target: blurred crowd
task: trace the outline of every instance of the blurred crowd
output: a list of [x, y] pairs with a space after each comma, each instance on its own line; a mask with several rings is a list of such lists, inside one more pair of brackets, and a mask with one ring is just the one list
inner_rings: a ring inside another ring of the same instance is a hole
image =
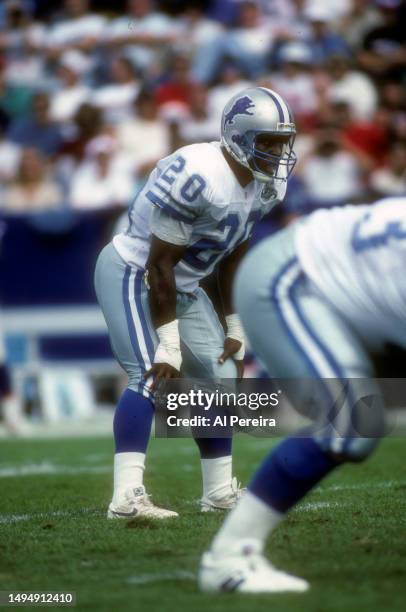
[[383, 196], [406, 194], [406, 6], [402, 0], [165, 0], [94, 1], [4, 0], [0, 6], [0, 211], [23, 212], [65, 208], [92, 209], [115, 206], [126, 208], [158, 160], [184, 144], [219, 139], [221, 112], [226, 101], [237, 92], [253, 83], [272, 87], [286, 99], [294, 113], [298, 129], [295, 149], [300, 160], [289, 188], [288, 209], [295, 214], [320, 206], [366, 201]]

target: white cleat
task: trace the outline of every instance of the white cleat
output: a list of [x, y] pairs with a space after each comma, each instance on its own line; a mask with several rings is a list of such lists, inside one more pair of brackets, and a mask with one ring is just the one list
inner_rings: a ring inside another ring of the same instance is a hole
[[230, 491], [224, 496], [220, 497], [204, 497], [200, 500], [201, 512], [213, 512], [221, 510], [230, 510], [234, 508], [240, 498], [241, 498], [245, 491], [237, 481], [235, 477], [232, 479]]
[[210, 551], [205, 553], [202, 558], [198, 576], [198, 582], [201, 590], [207, 592], [230, 592], [253, 593], [275, 593], [294, 592], [301, 593], [306, 591], [309, 587], [308, 582], [303, 579], [290, 575], [273, 567], [261, 554], [261, 547], [259, 542], [250, 540], [242, 543], [237, 550], [231, 552], [229, 556], [220, 557], [213, 555]]
[[20, 437], [28, 437], [32, 432], [32, 428], [24, 413], [20, 400], [15, 395], [11, 395], [4, 398], [0, 403], [0, 412], [2, 412], [3, 416], [4, 425], [8, 433], [13, 436]]
[[127, 490], [122, 500], [117, 504], [110, 503], [107, 513], [107, 519], [129, 519], [141, 517], [152, 519], [166, 519], [180, 516], [176, 512], [161, 508], [152, 504], [150, 497], [146, 492], [144, 486], [139, 486], [135, 488]]

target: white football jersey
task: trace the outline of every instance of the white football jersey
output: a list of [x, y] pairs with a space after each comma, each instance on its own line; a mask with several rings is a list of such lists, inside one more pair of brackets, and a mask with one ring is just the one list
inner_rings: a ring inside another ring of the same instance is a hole
[[371, 346], [377, 346], [388, 340], [406, 347], [406, 198], [387, 198], [372, 205], [350, 206], [317, 211], [300, 224], [296, 233], [296, 244], [298, 255], [304, 270], [324, 297], [330, 301]]
[[192, 293], [197, 287], [200, 279], [210, 274], [218, 262], [252, 234], [254, 224], [284, 198], [286, 190], [286, 182], [275, 181], [275, 186], [253, 181], [243, 189], [222, 154], [219, 142], [194, 144], [184, 147], [159, 162], [142, 190], [137, 196], [129, 212], [129, 225], [126, 231], [114, 237], [113, 243], [120, 256], [130, 265], [144, 269], [149, 253], [152, 233], [168, 243], [187, 246], [185, 252], [175, 268], [177, 290]]

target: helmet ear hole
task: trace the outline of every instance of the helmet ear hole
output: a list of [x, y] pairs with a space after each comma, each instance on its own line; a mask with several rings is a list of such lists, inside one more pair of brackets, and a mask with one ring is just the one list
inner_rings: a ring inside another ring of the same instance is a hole
[[233, 134], [231, 138], [232, 142], [234, 143], [243, 149], [247, 147], [248, 145], [247, 139], [246, 139], [245, 135], [241, 134]]

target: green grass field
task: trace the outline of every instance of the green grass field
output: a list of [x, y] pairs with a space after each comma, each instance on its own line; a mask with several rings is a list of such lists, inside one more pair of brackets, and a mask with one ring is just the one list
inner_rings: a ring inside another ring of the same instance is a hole
[[[320, 489], [307, 498], [276, 531], [268, 545], [268, 553], [276, 565], [302, 576], [311, 581], [311, 590], [303, 595], [253, 596], [200, 594], [194, 578], [200, 556], [224, 518], [219, 514], [200, 515], [197, 501], [200, 491], [199, 463], [193, 442], [189, 440], [152, 440], [147, 482], [155, 502], [180, 511], [181, 517], [170, 522], [155, 524], [105, 520], [105, 510], [109, 500], [112, 476], [110, 467], [112, 443], [107, 439], [64, 440], [2, 441], [0, 448], [1, 509], [0, 514], [0, 590], [76, 590], [78, 610], [131, 610], [140, 611], [177, 610], [198, 612], [243, 611], [251, 608], [257, 612], [404, 611], [406, 598], [406, 442], [401, 439], [387, 439], [370, 461], [360, 466], [346, 466], [325, 481]], [[236, 473], [244, 484], [270, 445], [269, 440], [240, 437], [235, 442]]]

